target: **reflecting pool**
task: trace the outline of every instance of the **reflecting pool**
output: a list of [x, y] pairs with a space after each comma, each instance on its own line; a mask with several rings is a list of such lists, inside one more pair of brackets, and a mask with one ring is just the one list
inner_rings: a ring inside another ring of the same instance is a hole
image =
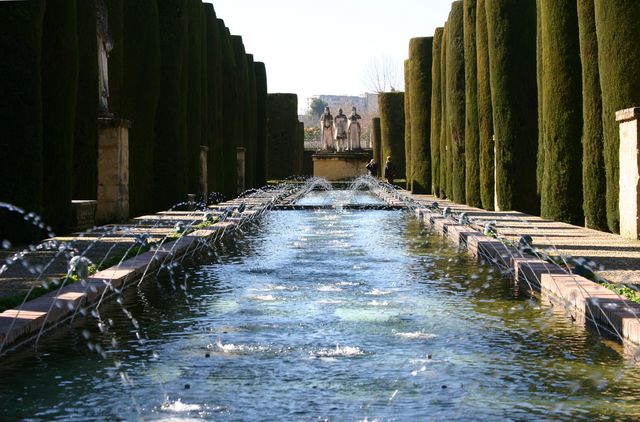
[[0, 420], [195, 420], [549, 420], [640, 419], [640, 370], [626, 362], [615, 348], [527, 296], [519, 295], [510, 282], [486, 266], [477, 265], [436, 237], [430, 236], [413, 217], [398, 211], [318, 211], [273, 211], [235, 240], [217, 245], [214, 256], [205, 256], [125, 294], [121, 305], [116, 302], [102, 309], [104, 333], [91, 318], [48, 336], [36, 346], [4, 358], [0, 370]]

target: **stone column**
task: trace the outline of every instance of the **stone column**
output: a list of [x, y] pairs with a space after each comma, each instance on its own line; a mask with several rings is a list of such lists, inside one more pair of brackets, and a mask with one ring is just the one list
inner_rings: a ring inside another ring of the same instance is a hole
[[237, 157], [237, 194], [244, 192], [245, 188], [245, 147], [236, 147]]
[[98, 118], [99, 141], [98, 162], [98, 183], [96, 217], [97, 223], [124, 221], [129, 218], [129, 166], [128, 133], [130, 122], [126, 120], [110, 118]]
[[200, 146], [199, 169], [199, 185], [200, 193], [205, 201], [207, 203], [208, 187], [208, 169], [207, 165], [208, 157], [208, 146]]
[[640, 156], [638, 152], [639, 145], [640, 129], [638, 122], [640, 115], [640, 108], [631, 108], [616, 112], [616, 119], [620, 126], [619, 167], [619, 197], [620, 231], [621, 236], [631, 239], [638, 239], [640, 234]]

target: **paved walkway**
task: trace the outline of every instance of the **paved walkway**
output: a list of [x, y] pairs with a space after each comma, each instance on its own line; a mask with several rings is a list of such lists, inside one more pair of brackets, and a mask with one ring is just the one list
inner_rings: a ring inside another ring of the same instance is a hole
[[564, 223], [555, 222], [518, 212], [493, 212], [458, 204], [428, 195], [411, 195], [407, 191], [407, 195], [413, 198], [419, 203], [425, 205], [430, 205], [434, 202], [438, 202], [440, 208], [449, 207], [455, 215], [465, 211], [473, 226], [482, 231], [485, 224], [490, 221], [495, 221], [498, 234], [512, 240], [518, 241], [520, 236], [528, 234], [532, 237], [534, 247], [540, 250], [546, 250], [549, 255], [558, 255], [576, 258], [584, 258], [588, 261], [595, 261], [596, 274], [612, 283], [623, 284], [640, 284], [640, 240], [628, 240], [616, 235], [593, 230]]

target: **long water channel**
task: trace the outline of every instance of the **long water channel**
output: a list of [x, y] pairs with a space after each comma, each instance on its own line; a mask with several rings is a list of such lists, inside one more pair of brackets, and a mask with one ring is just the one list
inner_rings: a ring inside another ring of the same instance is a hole
[[[126, 294], [122, 305], [113, 303], [100, 311], [110, 324], [103, 334], [91, 318], [77, 323], [41, 340], [38, 345], [4, 358], [0, 369], [0, 420], [418, 420], [547, 420], [640, 419], [640, 370], [625, 360], [616, 348], [531, 298], [517, 293], [511, 282], [489, 267], [474, 263], [423, 228], [412, 216], [400, 211], [353, 211], [324, 209], [313, 211], [273, 211], [238, 237], [218, 245], [213, 254], [179, 268], [172, 277], [166, 275]], [[325, 201], [323, 194], [314, 194], [305, 204]], [[361, 193], [355, 203], [370, 203]], [[106, 358], [95, 352], [96, 345], [105, 352]]]

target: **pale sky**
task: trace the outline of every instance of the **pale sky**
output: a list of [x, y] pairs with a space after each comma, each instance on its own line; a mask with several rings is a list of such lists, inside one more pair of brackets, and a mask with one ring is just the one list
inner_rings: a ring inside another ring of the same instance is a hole
[[452, 0], [350, 0], [336, 1], [286, 0], [206, 0], [214, 5], [217, 16], [225, 21], [232, 34], [241, 35], [248, 53], [254, 54], [255, 60], [266, 62], [269, 93], [298, 93], [300, 113], [305, 111], [308, 97], [321, 94], [346, 95], [360, 95], [368, 91], [365, 75], [371, 61], [386, 57], [396, 65], [401, 85], [396, 89], [403, 90], [402, 76], [403, 62], [408, 56], [409, 38], [423, 36], [433, 36], [435, 28], [445, 24]]

